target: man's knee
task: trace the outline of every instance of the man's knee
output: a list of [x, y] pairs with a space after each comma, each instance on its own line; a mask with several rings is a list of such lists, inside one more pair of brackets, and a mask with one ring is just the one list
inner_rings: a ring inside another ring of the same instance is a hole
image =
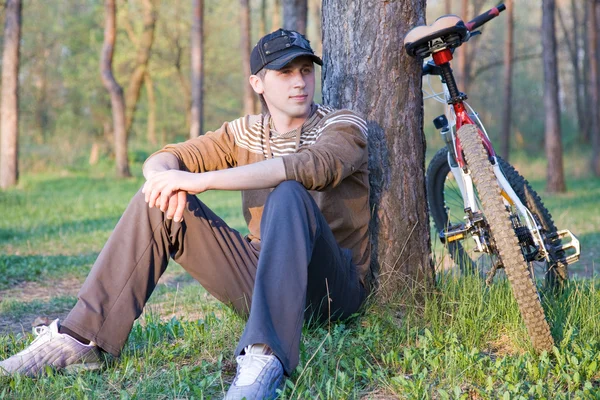
[[300, 197], [308, 195], [306, 188], [296, 181], [291, 180], [287, 180], [279, 184], [272, 192], [269, 197], [281, 198], [292, 197]]

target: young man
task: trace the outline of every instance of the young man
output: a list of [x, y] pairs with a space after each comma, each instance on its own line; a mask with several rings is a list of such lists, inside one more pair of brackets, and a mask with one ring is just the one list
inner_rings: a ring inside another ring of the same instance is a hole
[[[117, 356], [171, 257], [181, 265], [215, 297], [249, 318], [236, 351], [238, 364], [237, 374], [227, 394], [226, 399], [260, 399], [274, 396], [284, 374], [289, 375], [298, 364], [301, 329], [305, 319], [343, 318], [356, 312], [366, 297], [365, 281], [370, 255], [368, 232], [369, 214], [366, 122], [348, 110], [337, 111], [313, 103], [315, 84], [314, 64], [322, 64], [304, 37], [296, 32], [281, 29], [262, 38], [252, 51], [250, 83], [269, 111], [265, 115], [247, 116], [225, 124], [218, 130], [179, 144], [169, 145], [149, 158], [142, 169], [147, 182], [132, 200], [94, 265], [79, 294], [78, 302], [60, 326], [58, 320], [38, 332], [39, 336], [27, 349], [0, 363], [0, 375], [19, 373], [36, 376], [48, 365], [57, 368], [93, 368], [99, 366], [99, 349]], [[193, 195], [212, 189], [242, 190], [244, 214], [250, 233], [246, 238], [230, 228]]]

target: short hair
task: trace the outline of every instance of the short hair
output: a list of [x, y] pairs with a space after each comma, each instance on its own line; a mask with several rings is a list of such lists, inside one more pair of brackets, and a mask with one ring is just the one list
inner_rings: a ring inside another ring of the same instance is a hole
[[[262, 106], [261, 114], [266, 114], [269, 110], [266, 102], [263, 95], [261, 94], [257, 94], [259, 99]], [[255, 75], [261, 79], [261, 81], [264, 81], [267, 71], [266, 67], [261, 69]]]

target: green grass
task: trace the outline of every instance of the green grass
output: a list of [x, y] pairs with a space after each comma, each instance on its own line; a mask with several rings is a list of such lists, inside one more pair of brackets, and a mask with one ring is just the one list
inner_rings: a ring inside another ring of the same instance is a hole
[[[560, 297], [543, 297], [557, 346], [550, 354], [534, 355], [507, 283], [500, 281], [488, 288], [473, 277], [458, 278], [444, 274], [423, 302], [415, 302], [411, 293], [401, 293], [383, 305], [371, 299], [361, 314], [343, 322], [305, 327], [301, 347], [301, 363], [286, 383], [279, 398], [322, 399], [389, 398], [424, 399], [515, 398], [595, 398], [600, 396], [600, 295], [598, 279], [573, 279]], [[18, 188], [0, 193], [0, 205], [3, 217], [0, 221], [0, 330], [0, 346], [0, 360], [25, 347], [32, 337], [14, 324], [21, 322], [25, 329], [36, 316], [61, 317], [75, 302], [76, 290], [134, 192], [141, 186], [142, 179], [114, 180], [111, 172], [68, 171], [23, 177]], [[105, 370], [72, 375], [53, 372], [43, 378], [0, 377], [0, 398], [157, 399], [222, 397], [235, 373], [234, 350], [245, 322], [211, 297], [175, 263], [171, 264], [133, 330], [120, 359], [108, 359]], [[569, 194], [545, 196], [543, 179], [535, 171], [523, 171], [543, 197], [559, 225], [579, 234], [585, 252], [582, 261], [591, 269], [599, 259], [596, 202], [600, 190], [600, 182], [581, 175], [569, 180]], [[202, 195], [203, 200], [236, 229], [245, 230], [239, 210], [240, 196], [236, 193], [215, 192]], [[61, 282], [72, 282], [61, 289]], [[139, 176], [139, 164], [133, 171]]]

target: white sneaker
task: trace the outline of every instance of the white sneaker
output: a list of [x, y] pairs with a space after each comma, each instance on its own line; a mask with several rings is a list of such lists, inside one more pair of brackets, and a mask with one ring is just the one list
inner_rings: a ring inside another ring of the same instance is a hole
[[76, 370], [88, 370], [100, 368], [102, 364], [99, 349], [93, 341], [86, 345], [66, 334], [58, 333], [58, 318], [48, 326], [34, 327], [34, 333], [37, 337], [27, 348], [0, 363], [0, 375], [7, 375], [20, 374], [28, 376], [36, 376], [42, 374], [46, 366], [57, 369]]
[[272, 399], [276, 397], [276, 389], [283, 383], [283, 368], [281, 363], [277, 357], [271, 354], [267, 346], [262, 344], [257, 344], [245, 347], [245, 354], [237, 357], [236, 360], [238, 364], [237, 374], [224, 400], [235, 400]]

